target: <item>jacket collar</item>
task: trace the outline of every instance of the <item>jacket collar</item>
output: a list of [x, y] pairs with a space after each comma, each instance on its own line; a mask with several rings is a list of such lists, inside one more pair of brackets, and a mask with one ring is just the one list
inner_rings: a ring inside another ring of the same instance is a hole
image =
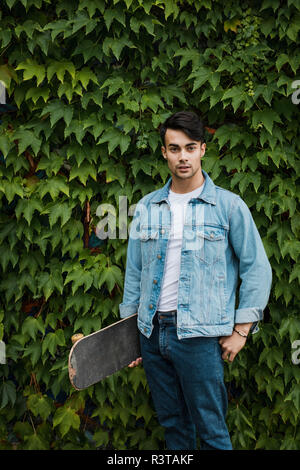
[[[207, 172], [202, 169], [202, 173], [205, 179], [204, 183], [204, 188], [199, 196], [195, 196], [195, 199], [199, 199], [211, 204], [216, 205], [216, 190], [215, 185], [212, 180], [208, 175]], [[170, 187], [172, 181], [172, 177], [170, 177], [165, 185], [160, 189], [156, 193], [150, 203], [159, 203], [163, 201], [167, 201]]]

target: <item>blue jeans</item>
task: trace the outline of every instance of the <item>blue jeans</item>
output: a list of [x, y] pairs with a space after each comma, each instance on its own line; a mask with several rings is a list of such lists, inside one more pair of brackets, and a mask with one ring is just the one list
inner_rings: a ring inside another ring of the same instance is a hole
[[225, 422], [228, 403], [227, 391], [224, 383], [222, 351], [217, 337], [195, 337], [178, 340], [176, 330], [176, 311], [157, 312], [153, 320], [154, 328], [149, 339], [140, 333], [141, 353], [144, 368], [153, 401], [158, 417], [159, 423], [164, 427], [167, 450], [197, 450], [196, 437], [198, 431], [201, 442], [201, 449], [224, 450], [233, 450], [228, 430]]

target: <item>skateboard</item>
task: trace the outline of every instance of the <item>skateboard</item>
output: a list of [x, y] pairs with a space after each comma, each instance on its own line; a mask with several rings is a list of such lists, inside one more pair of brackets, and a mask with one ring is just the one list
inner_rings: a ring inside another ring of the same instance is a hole
[[76, 390], [82, 390], [100, 381], [127, 366], [141, 355], [140, 351], [139, 334], [137, 326], [137, 313], [86, 336], [81, 334], [77, 334], [72, 337], [73, 345], [69, 354], [68, 366], [70, 382]]

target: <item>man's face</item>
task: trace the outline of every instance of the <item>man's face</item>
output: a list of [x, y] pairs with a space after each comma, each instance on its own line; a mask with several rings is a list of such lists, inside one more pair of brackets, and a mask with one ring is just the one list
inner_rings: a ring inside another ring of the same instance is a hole
[[162, 154], [167, 161], [168, 165], [173, 177], [176, 177], [180, 179], [186, 179], [191, 178], [201, 172], [201, 159], [205, 152], [206, 144], [192, 139], [186, 135], [183, 131], [179, 130], [167, 129], [165, 136], [165, 146], [161, 147]]

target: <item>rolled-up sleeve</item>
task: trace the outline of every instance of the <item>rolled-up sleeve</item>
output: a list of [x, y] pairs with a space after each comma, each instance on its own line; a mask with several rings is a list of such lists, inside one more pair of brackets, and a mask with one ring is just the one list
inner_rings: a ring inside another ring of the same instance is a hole
[[141, 271], [142, 267], [140, 239], [139, 234], [141, 206], [138, 203], [131, 224], [127, 251], [126, 266], [123, 297], [122, 302], [119, 306], [120, 317], [125, 318], [137, 312], [139, 306], [140, 294], [140, 289]]
[[263, 243], [253, 218], [250, 210], [241, 197], [237, 196], [233, 204], [230, 215], [229, 240], [236, 256], [238, 260], [239, 272], [239, 276], [241, 280], [239, 291], [239, 303], [238, 307], [235, 311], [235, 323], [248, 323], [253, 322], [251, 333], [258, 331], [258, 322], [263, 319], [263, 312], [268, 302], [270, 294], [272, 282], [272, 269], [263, 245]]

